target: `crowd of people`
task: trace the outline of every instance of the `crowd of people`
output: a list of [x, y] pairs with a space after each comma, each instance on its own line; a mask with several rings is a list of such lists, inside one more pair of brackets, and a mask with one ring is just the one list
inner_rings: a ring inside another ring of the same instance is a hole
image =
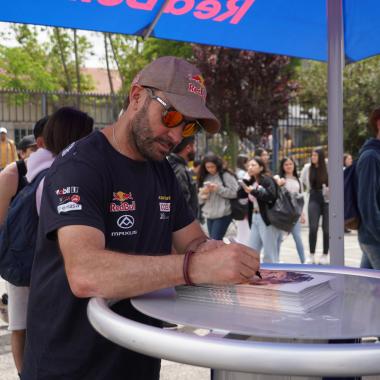
[[[329, 183], [326, 152], [320, 148], [313, 149], [308, 162], [300, 169], [291, 155], [283, 158], [279, 164], [278, 174], [271, 173], [268, 167], [270, 155], [265, 148], [259, 148], [254, 152], [250, 152], [246, 155], [238, 155], [235, 172], [230, 171], [222, 158], [214, 154], [208, 154], [201, 160], [197, 161], [196, 166], [204, 169], [194, 175], [198, 192], [198, 198], [201, 212], [197, 214], [200, 221], [206, 220], [209, 236], [216, 236], [213, 225], [219, 225], [217, 239], [223, 238], [231, 222], [235, 223], [237, 241], [250, 247], [261, 253], [261, 262], [270, 263], [280, 262], [280, 249], [282, 241], [289, 235], [293, 237], [300, 262], [308, 264], [329, 264]], [[359, 153], [359, 159], [354, 161], [351, 154], [345, 153], [343, 159], [343, 170], [355, 165], [355, 195], [360, 221], [358, 232], [359, 243], [363, 253], [361, 268], [379, 269], [378, 234], [380, 227], [379, 183], [380, 173], [379, 141], [380, 137], [380, 109], [375, 109], [371, 114], [368, 121], [371, 138], [366, 141]], [[304, 195], [305, 206], [298, 219], [290, 231], [282, 230], [272, 224], [267, 212], [277, 200], [278, 191], [282, 186], [289, 193]], [[229, 201], [235, 197], [245, 200], [247, 206], [245, 220], [233, 220]], [[301, 236], [301, 225], [308, 223], [308, 249], [305, 249]], [[318, 261], [316, 255], [317, 238], [319, 227], [322, 231], [322, 254]], [[350, 229], [345, 228], [344, 233], [351, 233]], [[226, 177], [229, 181], [221, 181]], [[203, 214], [203, 206], [207, 207]], [[286, 138], [290, 142], [288, 134]], [[263, 139], [267, 142], [267, 136]]]
[[[118, 120], [100, 131], [93, 131], [93, 119], [82, 111], [66, 106], [35, 123], [34, 134], [20, 141], [18, 161], [14, 143], [8, 139], [6, 129], [1, 127], [0, 224], [5, 224], [13, 203], [21, 193], [38, 179], [32, 202], [36, 210], [38, 230], [34, 244], [34, 259], [28, 287], [8, 283], [9, 328], [12, 332], [12, 350], [16, 367], [22, 380], [63, 379], [80, 380], [159, 379], [160, 361], [128, 350], [112, 343], [94, 331], [87, 318], [87, 306], [90, 296], [118, 300], [112, 307], [118, 314], [155, 327], [161, 322], [140, 313], [131, 306], [130, 298], [159, 289], [184, 284], [238, 284], [257, 275], [261, 263], [279, 263], [281, 243], [288, 233], [294, 238], [300, 262], [314, 263], [319, 222], [322, 218], [323, 248], [322, 264], [328, 264], [328, 197], [329, 185], [325, 153], [318, 149], [313, 150], [309, 161], [300, 172], [291, 156], [282, 158], [277, 174], [268, 169], [269, 154], [265, 149], [257, 150], [254, 155], [238, 157], [237, 171], [231, 171], [221, 157], [208, 152], [201, 160], [195, 160], [196, 150], [194, 135], [202, 129], [209, 133], [216, 133], [220, 127], [219, 121], [206, 106], [206, 89], [199, 70], [183, 59], [162, 56], [144, 68], [135, 78]], [[368, 170], [379, 173], [380, 110], [371, 120], [375, 137], [364, 146], [358, 162], [359, 179], [365, 175], [367, 183], [359, 187], [360, 209], [369, 221], [369, 206], [361, 194], [369, 188], [370, 198], [379, 211], [378, 182], [372, 183]], [[282, 193], [308, 196], [309, 250], [306, 256], [301, 236], [301, 225], [307, 219], [302, 209], [287, 232], [275, 225], [271, 211]], [[358, 235], [364, 253], [362, 265], [379, 269], [377, 251], [379, 233], [364, 218]], [[234, 202], [237, 198], [245, 213], [237, 222], [237, 242], [222, 241], [234, 217]], [[352, 157], [344, 157], [344, 166], [352, 165]], [[271, 137], [265, 136], [266, 143], [271, 144]]]
[[[199, 220], [205, 223], [209, 236], [214, 239], [223, 239], [231, 223], [236, 223], [236, 240], [262, 253], [262, 262], [275, 263], [280, 261], [280, 249], [282, 241], [289, 235], [293, 236], [300, 262], [312, 264], [316, 263], [315, 255], [318, 229], [322, 219], [323, 243], [323, 255], [319, 260], [319, 264], [328, 264], [328, 180], [326, 160], [323, 150], [317, 149], [312, 151], [309, 162], [299, 171], [296, 162], [291, 156], [285, 157], [280, 161], [278, 174], [273, 174], [268, 167], [270, 154], [264, 149], [258, 149], [254, 154], [238, 156], [235, 171], [230, 170], [222, 158], [212, 153], [206, 154], [202, 160], [196, 162], [196, 173], [193, 173], [193, 181], [187, 180], [188, 187], [192, 189], [193, 197], [198, 191], [198, 204], [197, 215]], [[308, 199], [308, 207], [300, 213], [299, 218], [290, 231], [284, 231], [273, 225], [268, 216], [268, 211], [277, 200], [277, 191], [282, 187], [289, 193], [301, 194]], [[233, 220], [230, 200], [236, 198], [240, 199], [241, 204], [246, 204], [246, 217], [242, 220]], [[306, 215], [308, 216], [309, 236], [309, 244], [308, 255], [305, 254], [305, 250], [301, 235], [301, 225], [306, 223]], [[170, 162], [176, 154], [171, 154]], [[178, 177], [182, 184], [185, 183]], [[187, 168], [189, 174], [191, 169]]]

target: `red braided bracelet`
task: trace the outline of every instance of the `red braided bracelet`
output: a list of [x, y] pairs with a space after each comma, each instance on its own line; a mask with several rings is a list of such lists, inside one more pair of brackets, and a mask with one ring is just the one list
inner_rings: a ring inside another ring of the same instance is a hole
[[186, 285], [190, 285], [192, 286], [196, 285], [191, 281], [189, 274], [189, 264], [191, 255], [195, 252], [191, 250], [187, 250], [184, 256], [183, 267], [183, 275], [185, 282]]

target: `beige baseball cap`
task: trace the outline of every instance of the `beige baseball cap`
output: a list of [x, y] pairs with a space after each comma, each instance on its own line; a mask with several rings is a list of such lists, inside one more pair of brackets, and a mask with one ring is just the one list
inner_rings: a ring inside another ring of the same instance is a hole
[[135, 78], [132, 83], [147, 87], [151, 87], [159, 90], [163, 92], [167, 101], [177, 110], [183, 114], [186, 118], [197, 119], [208, 133], [214, 133], [218, 132], [220, 128], [220, 124], [217, 118], [206, 106], [206, 99], [207, 93], [203, 77], [200, 72], [196, 67], [185, 60], [177, 57], [165, 56], [157, 59], [144, 68]]

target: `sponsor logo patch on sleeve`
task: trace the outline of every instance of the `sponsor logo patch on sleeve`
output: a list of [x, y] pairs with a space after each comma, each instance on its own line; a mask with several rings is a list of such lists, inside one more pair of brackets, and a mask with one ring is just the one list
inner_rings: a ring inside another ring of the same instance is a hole
[[82, 210], [82, 205], [74, 202], [72, 201], [65, 203], [58, 206], [57, 208], [58, 214], [59, 214], [72, 211]]
[[57, 196], [59, 196], [71, 194], [75, 194], [79, 193], [79, 187], [77, 186], [67, 186], [56, 190], [55, 192]]

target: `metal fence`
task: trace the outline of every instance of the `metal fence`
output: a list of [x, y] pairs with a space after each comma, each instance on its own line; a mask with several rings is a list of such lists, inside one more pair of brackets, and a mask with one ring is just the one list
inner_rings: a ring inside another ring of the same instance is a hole
[[11, 135], [17, 143], [24, 135], [31, 133], [34, 123], [39, 119], [46, 115], [52, 114], [54, 111], [63, 106], [74, 106], [89, 114], [95, 121], [95, 128], [101, 128], [117, 119], [117, 117], [122, 107], [123, 101], [123, 96], [114, 96], [107, 94], [84, 94], [60, 92], [43, 92], [12, 90], [3, 90], [0, 90], [0, 121], [1, 125], [7, 127]]
[[[271, 155], [272, 169], [276, 168], [278, 162], [284, 155], [291, 155], [300, 167], [309, 157], [311, 151], [315, 146], [327, 146], [327, 118], [319, 115], [318, 110], [314, 109], [305, 112], [299, 105], [295, 104], [288, 107], [288, 115], [283, 119], [278, 121], [278, 125], [272, 127], [272, 137], [266, 139], [254, 133], [243, 139], [239, 139], [235, 136], [224, 131], [214, 136], [198, 135], [197, 140], [199, 158], [210, 150], [224, 157], [234, 166], [233, 158], [242, 153], [253, 156], [258, 147], [266, 148]], [[0, 89], [0, 124], [8, 128], [10, 137], [17, 142], [25, 135], [32, 133], [33, 124], [43, 116], [51, 114], [61, 106], [74, 106], [89, 114], [95, 120], [95, 128], [102, 128], [116, 120], [123, 104], [123, 97], [119, 95], [101, 94], [95, 94], [89, 93], [85, 94], [58, 92], [42, 92]]]
[[[269, 151], [272, 170], [276, 171], [279, 161], [286, 156], [291, 156], [296, 162], [299, 168], [303, 166], [310, 158], [311, 151], [317, 147], [321, 147], [325, 149], [327, 155], [327, 118], [320, 115], [317, 109], [312, 109], [306, 112], [297, 104], [291, 104], [288, 109], [288, 113], [285, 118], [280, 120], [276, 126], [272, 126], [272, 133], [265, 137], [252, 133], [247, 137], [238, 140], [236, 150], [237, 154], [244, 154], [252, 158], [258, 148], [263, 148]], [[224, 131], [219, 134], [202, 139], [198, 144], [202, 147], [202, 152], [212, 152], [225, 157], [233, 167], [233, 155], [230, 148], [231, 148], [233, 136]]]

